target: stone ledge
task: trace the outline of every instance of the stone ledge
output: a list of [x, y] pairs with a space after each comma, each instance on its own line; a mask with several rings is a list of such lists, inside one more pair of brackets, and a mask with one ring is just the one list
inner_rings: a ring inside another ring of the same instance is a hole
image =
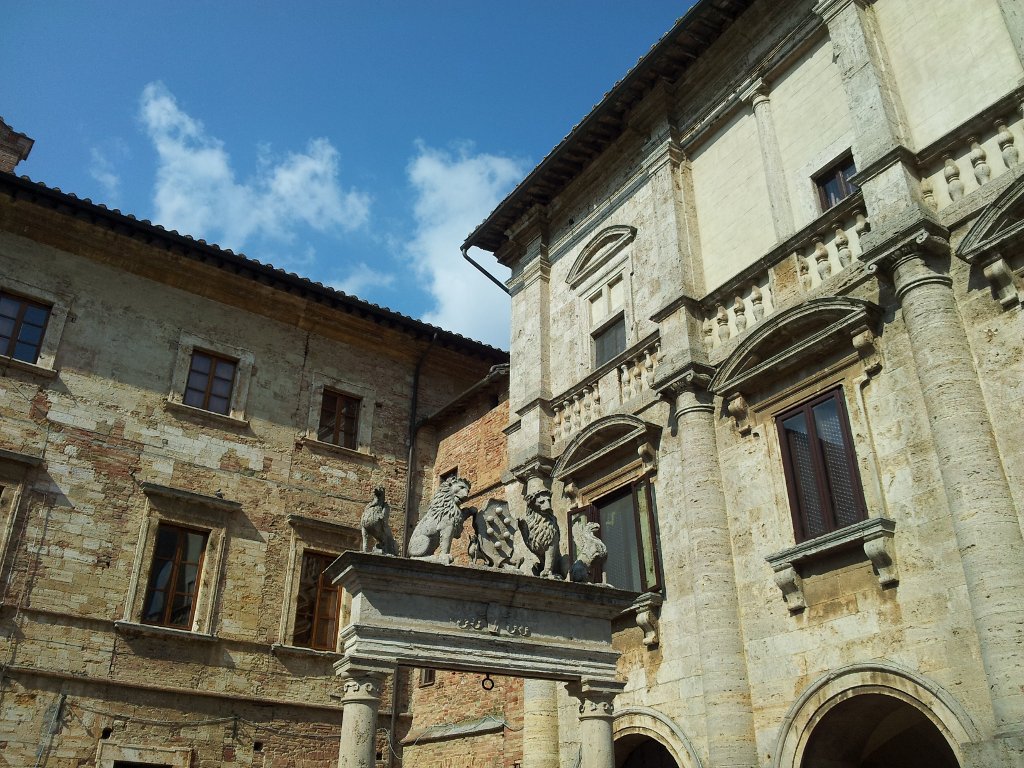
[[343, 457], [357, 460], [363, 462], [375, 463], [379, 460], [376, 455], [368, 452], [364, 452], [331, 443], [321, 441], [307, 435], [300, 438], [298, 442], [302, 447], [308, 450], [319, 453], [328, 453]]
[[169, 627], [145, 624], [117, 619], [113, 624], [116, 631], [126, 635], [141, 636], [147, 636], [159, 638], [175, 638], [187, 641], [203, 643], [209, 643], [216, 642], [220, 639], [216, 635]]
[[6, 374], [8, 369], [12, 369], [27, 373], [43, 379], [51, 379], [56, 377], [59, 373], [58, 369], [46, 367], [13, 358], [8, 356], [0, 355], [0, 372]]
[[271, 652], [277, 656], [308, 657], [321, 658], [327, 660], [335, 661], [340, 658], [340, 654], [336, 652], [297, 646], [280, 643], [275, 643], [271, 645]]
[[827, 558], [837, 553], [861, 547], [877, 572], [880, 584], [884, 588], [895, 586], [899, 581], [898, 571], [893, 544], [895, 521], [878, 517], [865, 520], [802, 543], [796, 546], [767, 556], [766, 561], [773, 569], [775, 581], [781, 590], [788, 609], [792, 613], [803, 611], [807, 606], [801, 578], [796, 568], [802, 564]]
[[249, 420], [217, 413], [168, 399], [164, 403], [164, 408], [174, 413], [210, 423], [235, 429], [245, 429], [249, 427]]

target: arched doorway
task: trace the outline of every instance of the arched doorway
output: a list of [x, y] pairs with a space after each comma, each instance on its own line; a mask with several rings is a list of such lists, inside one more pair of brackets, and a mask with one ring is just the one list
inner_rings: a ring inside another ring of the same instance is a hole
[[866, 694], [851, 697], [831, 708], [814, 727], [810, 735], [800, 768], [881, 768], [896, 765], [906, 768], [959, 768], [959, 764], [949, 744], [939, 730], [920, 710], [897, 698], [882, 694]]
[[666, 747], [654, 739], [640, 736], [629, 736], [617, 741], [615, 745], [616, 763], [617, 768], [678, 768], [677, 764]]

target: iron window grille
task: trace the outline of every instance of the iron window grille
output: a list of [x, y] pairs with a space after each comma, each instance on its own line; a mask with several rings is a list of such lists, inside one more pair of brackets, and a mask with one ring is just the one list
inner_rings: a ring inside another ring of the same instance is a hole
[[776, 419], [790, 504], [797, 543], [809, 540], [866, 519], [866, 507], [850, 431], [849, 420], [840, 388], [826, 393], [782, 413]]

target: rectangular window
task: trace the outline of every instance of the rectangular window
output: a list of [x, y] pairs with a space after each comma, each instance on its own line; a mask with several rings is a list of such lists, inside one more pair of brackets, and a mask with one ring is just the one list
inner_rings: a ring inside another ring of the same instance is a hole
[[852, 156], [847, 156], [815, 176], [813, 180], [817, 189], [822, 212], [826, 211], [856, 192], [858, 188], [850, 179], [857, 172]]
[[626, 350], [626, 340], [625, 317], [620, 318], [594, 335], [594, 349], [595, 367], [600, 367]]
[[193, 350], [183, 400], [186, 405], [225, 415], [230, 411], [232, 390], [234, 385], [237, 361], [205, 351]]
[[335, 559], [335, 555], [306, 551], [303, 555], [296, 606], [293, 645], [300, 647], [331, 651], [335, 650], [337, 641], [338, 621], [341, 603], [341, 589], [330, 581], [324, 573]]
[[436, 679], [436, 671], [433, 669], [420, 668], [419, 673], [419, 678], [418, 685], [421, 687], [425, 687], [433, 685]]
[[[617, 588], [639, 592], [660, 590], [661, 586], [660, 561], [657, 546], [652, 484], [646, 480], [641, 480], [597, 500], [578, 512], [599, 525], [597, 534], [609, 551], [604, 564], [604, 580], [601, 573], [590, 573], [591, 582], [606, 581]], [[569, 555], [574, 559], [576, 553]]]
[[851, 438], [848, 418], [840, 390], [831, 391], [779, 415], [776, 419], [797, 543], [814, 538], [867, 518], [866, 507]]
[[164, 523], [160, 523], [158, 527], [152, 565], [144, 603], [142, 619], [144, 623], [191, 630], [199, 582], [208, 536], [207, 532]]
[[50, 306], [6, 293], [0, 292], [0, 354], [32, 364], [37, 363], [51, 309]]
[[354, 450], [358, 449], [358, 421], [361, 399], [325, 388], [323, 393], [317, 437], [319, 441], [329, 443]]

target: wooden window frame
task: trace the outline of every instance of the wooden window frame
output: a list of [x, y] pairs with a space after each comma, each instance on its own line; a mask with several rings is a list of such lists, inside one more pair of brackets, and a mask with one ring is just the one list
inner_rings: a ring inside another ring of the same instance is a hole
[[[19, 306], [10, 337], [6, 349], [0, 351], [0, 355], [32, 365], [38, 364], [53, 310], [53, 305], [36, 300], [8, 291], [0, 290], [0, 300], [4, 298], [18, 302]], [[15, 356], [26, 312], [31, 306], [45, 311], [46, 317], [41, 329], [38, 342], [34, 344], [34, 354], [31, 360], [24, 359]]]
[[418, 678], [418, 687], [423, 688], [433, 686], [436, 681], [436, 670], [432, 668], [420, 668]]
[[[846, 153], [826, 168], [816, 174], [812, 178], [817, 194], [822, 213], [826, 212], [858, 191], [859, 187], [851, 182], [844, 171], [848, 168], [852, 168], [851, 176], [856, 173], [856, 166], [851, 153]], [[834, 202], [829, 201], [826, 186], [833, 181], [838, 183], [840, 197]]]
[[[154, 592], [159, 591], [154, 589], [153, 581], [157, 564], [156, 549], [150, 563], [149, 576], [143, 599], [142, 610], [142, 623], [153, 626], [168, 627], [190, 631], [194, 623], [203, 571], [210, 540], [210, 531], [167, 521], [161, 521], [157, 523], [156, 538], [158, 543], [162, 527], [178, 531], [178, 542], [175, 552], [170, 575], [167, 581], [171, 588], [162, 591], [166, 594], [160, 620], [150, 620], [146, 618], [146, 609]], [[182, 562], [181, 558], [183, 535], [188, 533], [202, 534], [203, 538], [203, 548], [196, 566], [196, 575], [193, 592], [189, 593], [178, 592], [174, 589]], [[174, 599], [178, 594], [190, 594], [191, 598], [188, 619], [183, 623], [172, 623], [169, 615], [173, 609]]]
[[[292, 643], [294, 647], [325, 651], [332, 651], [336, 650], [342, 610], [343, 590], [332, 584], [323, 584], [326, 568], [318, 575], [311, 621], [309, 642], [300, 642], [293, 629]], [[328, 644], [318, 644], [317, 639], [319, 635], [318, 628], [323, 617], [322, 608], [324, 594], [329, 592], [335, 594], [335, 614], [333, 618], [334, 626], [333, 636]], [[299, 590], [301, 591], [301, 575], [306, 557], [314, 557], [328, 560], [327, 566], [336, 559], [337, 555], [307, 548], [303, 550], [300, 563], [300, 577]], [[294, 609], [294, 624], [298, 624], [299, 607], [297, 599]]]
[[[628, 487], [632, 503], [637, 548], [635, 553], [638, 560], [641, 577], [641, 592], [661, 592], [664, 588], [664, 577], [661, 559], [654, 498], [654, 485], [648, 477], [642, 477], [628, 484], [605, 493], [586, 506], [570, 512], [570, 528], [572, 518], [577, 515], [583, 515], [587, 521], [595, 523], [599, 526], [597, 534], [601, 539], [601, 523], [599, 503], [603, 500], [621, 494]], [[652, 584], [645, 584], [648, 569], [647, 555], [645, 550], [638, 495], [641, 491], [646, 495], [647, 521], [650, 532], [652, 565], [656, 581]], [[588, 576], [593, 583], [604, 583], [604, 575], [595, 563]], [[570, 561], [575, 563], [576, 557], [574, 539], [569, 535]]]
[[[320, 417], [316, 435], [317, 441], [357, 451], [359, 443], [359, 424], [362, 408], [362, 398], [333, 388], [325, 387], [321, 395]], [[322, 435], [324, 406], [329, 397], [333, 397], [335, 401], [334, 422], [330, 439], [325, 439]], [[338, 406], [344, 401], [348, 401], [355, 410], [355, 416], [352, 422], [352, 428], [350, 432], [343, 429], [343, 409]]]
[[[225, 416], [230, 415], [239, 373], [239, 359], [226, 356], [200, 347], [192, 350], [186, 375], [185, 385], [182, 395], [182, 401], [185, 405]], [[216, 410], [210, 407], [210, 402], [213, 384], [216, 379], [215, 374], [217, 363], [226, 363], [231, 365], [232, 369], [231, 385], [228, 394], [222, 398], [226, 401], [225, 410]], [[205, 389], [201, 390], [191, 386], [193, 369], [197, 355], [209, 358], [210, 364]], [[187, 402], [189, 390], [203, 392], [202, 405]]]
[[814, 481], [826, 528], [825, 534], [839, 530], [847, 525], [839, 525], [832, 502], [828, 479], [814, 421], [813, 408], [832, 399], [836, 401], [846, 463], [854, 493], [855, 512], [859, 521], [867, 519], [867, 510], [848, 413], [841, 385], [780, 412], [775, 419], [795, 536], [797, 544], [816, 538], [809, 535], [805, 512], [800, 505], [795, 465], [785, 433], [783, 422], [795, 415], [802, 414], [807, 425], [810, 445], [811, 465]]

